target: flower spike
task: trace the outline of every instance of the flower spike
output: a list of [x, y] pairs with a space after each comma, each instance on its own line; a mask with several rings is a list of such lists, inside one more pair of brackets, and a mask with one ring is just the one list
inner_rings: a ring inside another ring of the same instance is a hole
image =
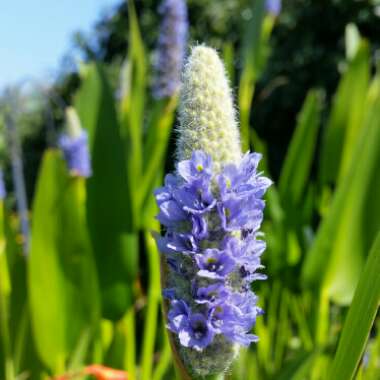
[[265, 243], [259, 230], [263, 219], [264, 202], [261, 198], [272, 182], [257, 171], [261, 155], [252, 152], [242, 155], [231, 94], [222, 63], [214, 50], [204, 46], [199, 46], [193, 49], [185, 68], [181, 100], [176, 172], [166, 176], [164, 186], [155, 192], [156, 200], [160, 211], [157, 217], [164, 228], [164, 236], [157, 237], [157, 243], [166, 263], [163, 280], [167, 325], [172, 334], [172, 344], [175, 348], [175, 354], [192, 379], [221, 374], [227, 370], [238, 353], [240, 348], [258, 340], [251, 330], [262, 311], [257, 305], [257, 297], [251, 290], [252, 282], [267, 278], [259, 271], [263, 268], [260, 258], [265, 249]]

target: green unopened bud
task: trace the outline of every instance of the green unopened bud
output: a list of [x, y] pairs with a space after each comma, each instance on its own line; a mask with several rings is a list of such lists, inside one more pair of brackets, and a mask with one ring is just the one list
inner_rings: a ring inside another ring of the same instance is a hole
[[80, 120], [78, 115], [76, 111], [73, 107], [70, 106], [65, 109], [66, 121], [66, 128], [68, 136], [72, 138], [78, 138], [82, 133], [82, 129]]
[[211, 155], [217, 172], [224, 163], [238, 163], [241, 157], [241, 146], [231, 91], [224, 66], [217, 53], [214, 49], [202, 45], [193, 48], [190, 56], [185, 66], [183, 76], [183, 83], [179, 113], [180, 124], [178, 130], [179, 134], [177, 156], [178, 160], [190, 159], [193, 150], [201, 150]]

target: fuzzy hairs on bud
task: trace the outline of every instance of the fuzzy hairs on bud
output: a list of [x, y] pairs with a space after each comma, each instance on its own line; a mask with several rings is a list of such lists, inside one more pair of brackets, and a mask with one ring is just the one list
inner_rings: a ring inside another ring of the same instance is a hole
[[193, 48], [184, 69], [183, 76], [183, 83], [179, 113], [178, 142], [177, 157], [178, 161], [189, 159], [194, 150], [201, 150], [211, 155], [216, 170], [220, 170], [223, 163], [238, 163], [241, 158], [241, 146], [232, 95], [224, 66], [215, 49], [201, 45]]

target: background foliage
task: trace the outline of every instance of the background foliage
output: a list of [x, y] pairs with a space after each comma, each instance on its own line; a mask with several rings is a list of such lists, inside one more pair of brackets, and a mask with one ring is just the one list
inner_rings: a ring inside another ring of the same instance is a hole
[[[240, 110], [240, 120], [245, 146], [264, 153], [263, 168], [277, 183], [268, 194], [265, 230], [268, 243], [265, 262], [269, 280], [256, 286], [266, 315], [257, 321], [256, 332], [260, 337], [260, 344], [243, 352], [228, 376], [233, 379], [372, 379], [379, 378], [380, 341], [376, 316], [379, 304], [379, 245], [380, 213], [378, 168], [380, 164], [380, 82], [377, 70], [379, 27], [376, 1], [285, 1], [279, 19], [266, 14], [262, 1], [214, 1], [188, 0], [192, 43], [204, 42], [218, 48], [225, 61]], [[23, 257], [18, 218], [12, 191], [1, 209], [0, 238], [0, 378], [11, 380], [18, 378], [45, 379], [65, 372], [74, 375], [86, 364], [101, 363], [128, 371], [131, 379], [174, 379], [170, 348], [160, 314], [159, 257], [150, 231], [159, 231], [151, 190], [161, 182], [163, 173], [173, 166], [175, 112], [177, 97], [158, 102], [150, 96], [151, 65], [159, 20], [156, 16], [157, 1], [124, 2], [97, 24], [91, 37], [76, 34], [76, 44], [85, 61], [73, 72], [70, 58], [54, 88], [40, 89], [38, 96], [20, 91], [17, 96], [21, 111], [12, 113], [21, 138], [32, 227], [30, 258]], [[89, 136], [94, 175], [88, 180], [70, 177], [55, 142], [59, 130], [64, 123], [64, 107], [73, 103]], [[1, 160], [7, 168], [7, 188], [11, 189], [10, 158], [3, 143]], [[3, 106], [2, 115], [10, 114], [9, 108]], [[3, 129], [6, 119], [2, 117], [0, 123]]]

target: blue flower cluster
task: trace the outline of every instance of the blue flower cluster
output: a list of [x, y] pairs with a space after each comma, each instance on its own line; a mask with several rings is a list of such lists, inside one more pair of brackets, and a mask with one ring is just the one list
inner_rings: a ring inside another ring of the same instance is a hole
[[92, 172], [91, 168], [90, 157], [88, 147], [88, 136], [86, 131], [81, 130], [81, 134], [76, 137], [71, 136], [67, 134], [62, 134], [59, 139], [58, 144], [61, 149], [62, 149], [67, 166], [70, 172], [74, 176], [78, 176], [87, 178], [91, 176]]
[[221, 334], [229, 341], [243, 345], [256, 341], [257, 337], [249, 333], [261, 311], [257, 304], [257, 298], [250, 288], [253, 281], [266, 278], [258, 270], [262, 268], [260, 257], [265, 249], [265, 242], [261, 240], [259, 230], [263, 217], [264, 202], [262, 198], [271, 181], [256, 171], [261, 155], [254, 153], [246, 153], [239, 164], [226, 164], [220, 173], [214, 173], [212, 160], [210, 156], [201, 151], [194, 151], [190, 160], [181, 161], [177, 165], [177, 175], [167, 174], [164, 187], [156, 189], [155, 196], [160, 210], [157, 217], [165, 229], [165, 235], [157, 238], [159, 249], [166, 259], [168, 272], [164, 294], [170, 305], [168, 313], [168, 328], [176, 334], [182, 346], [201, 351], [212, 343], [216, 335]]
[[159, 99], [172, 96], [180, 87], [181, 79], [181, 72], [186, 51], [188, 30], [188, 21], [186, 0], [164, 0], [159, 8], [159, 13], [162, 17], [162, 23], [160, 29], [159, 37], [157, 45], [157, 55], [155, 63], [155, 72], [153, 90], [153, 94], [156, 99]]

